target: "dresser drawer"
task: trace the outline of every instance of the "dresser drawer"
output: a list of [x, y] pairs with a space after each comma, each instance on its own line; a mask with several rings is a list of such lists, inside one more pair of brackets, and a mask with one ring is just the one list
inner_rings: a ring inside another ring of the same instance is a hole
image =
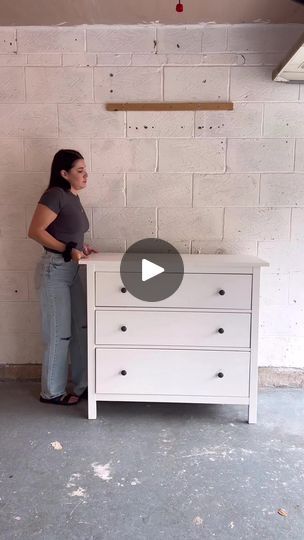
[[249, 375], [250, 353], [246, 352], [218, 351], [178, 351], [174, 350], [96, 349], [96, 392], [104, 394], [142, 394], [204, 396], [228, 396], [247, 397], [249, 392]]
[[[96, 272], [95, 276], [96, 280], [96, 294], [95, 298], [96, 306], [133, 307], [162, 307], [220, 309], [224, 308], [233, 309], [251, 309], [251, 298], [252, 276], [248, 274], [184, 274], [183, 280], [177, 291], [167, 299], [157, 302], [145, 302], [136, 298], [128, 292], [121, 292], [124, 287], [119, 272]], [[140, 278], [139, 274], [129, 274], [129, 280], [135, 282]], [[172, 274], [163, 274], [163, 279], [172, 280]]]
[[96, 315], [96, 344], [105, 345], [117, 345], [124, 346], [129, 345], [166, 346], [199, 346], [222, 347], [250, 347], [250, 329], [251, 315], [244, 313], [184, 312], [165, 311], [97, 310]]

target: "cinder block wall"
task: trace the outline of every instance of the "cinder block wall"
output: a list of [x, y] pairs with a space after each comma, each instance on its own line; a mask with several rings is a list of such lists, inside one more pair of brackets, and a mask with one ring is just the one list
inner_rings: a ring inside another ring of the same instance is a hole
[[[271, 79], [272, 70], [304, 30], [303, 25], [257, 25], [165, 27], [154, 25], [127, 27], [106, 26], [30, 28], [0, 28], [0, 247], [0, 364], [35, 364], [41, 361], [40, 319], [35, 271], [42, 249], [26, 237], [27, 227], [38, 198], [47, 183], [52, 156], [60, 147], [73, 147], [83, 152], [90, 175], [90, 184], [81, 196], [91, 223], [89, 238], [102, 251], [122, 251], [134, 241], [144, 237], [158, 237], [170, 241], [183, 253], [240, 253], [257, 255], [269, 261], [271, 266], [262, 272], [261, 298], [260, 366], [304, 367], [304, 85], [275, 83]], [[152, 101], [231, 100], [236, 104], [233, 112], [185, 112], [141, 113], [105, 112], [104, 103], [110, 101]]]

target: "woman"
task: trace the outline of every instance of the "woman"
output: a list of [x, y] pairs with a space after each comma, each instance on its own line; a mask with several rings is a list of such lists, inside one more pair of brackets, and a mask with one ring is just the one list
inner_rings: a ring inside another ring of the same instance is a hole
[[[41, 244], [45, 250], [42, 260], [42, 277], [40, 294], [43, 334], [46, 347], [43, 360], [40, 401], [60, 405], [73, 405], [87, 395], [87, 348], [86, 303], [79, 273], [78, 261], [95, 250], [84, 244], [84, 234], [89, 228], [89, 223], [77, 193], [86, 187], [88, 176], [83, 156], [75, 150], [59, 150], [53, 158], [49, 186], [40, 199], [32, 219], [28, 233], [29, 237]], [[71, 355], [71, 371], [74, 393], [66, 393], [68, 373], [68, 351]]]

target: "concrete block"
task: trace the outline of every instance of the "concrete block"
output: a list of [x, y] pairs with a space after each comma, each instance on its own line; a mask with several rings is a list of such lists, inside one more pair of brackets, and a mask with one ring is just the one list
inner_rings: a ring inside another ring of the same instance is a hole
[[228, 240], [214, 239], [210, 240], [192, 240], [192, 253], [197, 254], [226, 254], [257, 255], [257, 242], [250, 240], [248, 241], [243, 239], [234, 241], [232, 240]]
[[115, 67], [98, 67], [94, 68], [94, 93], [96, 102], [117, 101], [125, 100], [129, 102], [132, 95], [131, 102], [136, 100], [145, 101], [153, 100], [157, 101], [161, 99], [161, 68], [147, 67]]
[[[119, 54], [101, 53], [97, 53], [97, 66], [111, 66], [109, 67], [118, 66], [131, 66], [132, 62], [132, 57], [136, 56], [129, 53], [127, 54]], [[148, 56], [149, 58], [153, 56], [152, 54], [150, 55], [138, 55], [141, 56]], [[147, 65], [145, 64], [139, 64], [142, 65]]]
[[129, 236], [139, 239], [156, 236], [156, 214], [154, 208], [93, 208], [93, 237], [102, 238], [114, 238], [122, 240]]
[[261, 336], [259, 342], [259, 355], [262, 365], [267, 366], [276, 366], [278, 369], [274, 372], [273, 368], [268, 374], [263, 373], [268, 368], [262, 368], [262, 372], [263, 386], [273, 386], [304, 387], [304, 379], [302, 370], [303, 364], [303, 359], [304, 337], [296, 336], [277, 336]]
[[233, 101], [291, 101], [297, 101], [299, 89], [298, 84], [280, 84], [272, 81], [272, 72], [273, 68], [271, 66], [253, 67], [242, 66], [240, 67], [231, 67], [231, 80], [230, 99]]
[[304, 114], [304, 103], [265, 103], [264, 120], [264, 128], [263, 133], [265, 137], [304, 137], [304, 124], [303, 120]]
[[0, 240], [0, 250], [6, 255], [0, 259], [0, 270], [20, 270], [21, 267], [23, 271], [35, 269], [38, 261], [41, 257], [43, 250], [42, 246], [30, 239], [18, 238], [2, 238]]
[[80, 52], [84, 51], [85, 37], [84, 29], [81, 27], [62, 27], [58, 28], [49, 26], [47, 27], [21, 27], [17, 29], [18, 52], [24, 53], [53, 52]]
[[265, 273], [261, 272], [260, 295], [260, 303], [269, 306], [278, 305], [283, 308], [284, 305], [288, 305], [289, 273]]
[[263, 305], [262, 303], [260, 310], [260, 337], [269, 336], [277, 337], [278, 336], [291, 336], [304, 337], [304, 307], [299, 307], [295, 304], [289, 305]]
[[82, 52], [84, 53], [79, 53], [73, 54], [67, 53], [63, 54], [62, 60], [63, 66], [78, 67], [84, 67], [95, 66], [97, 63], [97, 57], [96, 53], [88, 53]]
[[164, 99], [170, 101], [170, 100], [185, 101], [185, 96], [187, 96], [187, 101], [197, 100], [206, 101], [226, 101], [228, 98], [228, 67], [222, 67], [197, 66], [191, 67], [189, 66], [177, 67], [164, 66]]
[[291, 225], [291, 240], [304, 240], [304, 228], [303, 230], [304, 222], [304, 208], [294, 208], [290, 211], [292, 212]]
[[56, 105], [46, 104], [0, 104], [0, 115], [1, 119], [0, 128], [0, 137], [58, 137], [58, 118]]
[[163, 54], [133, 54], [132, 57], [131, 64], [134, 66], [160, 66], [164, 65], [168, 63], [168, 56]]
[[11, 53], [16, 53], [17, 51], [16, 33], [16, 29], [15, 28], [5, 27], [1, 27], [0, 30], [0, 54]]
[[83, 103], [93, 102], [93, 75], [92, 68], [54, 67], [50, 68], [36, 67], [26, 67], [26, 93], [28, 102], [41, 103], [74, 103], [72, 102]]
[[225, 208], [224, 239], [239, 238], [261, 241], [270, 240], [289, 239], [290, 229], [290, 214], [291, 210], [287, 208]]
[[240, 65], [244, 64], [244, 60], [243, 55], [238, 54], [226, 53], [208, 53], [203, 55], [202, 62], [205, 65]]
[[298, 171], [304, 171], [304, 139], [297, 139], [296, 141], [295, 160], [295, 170]]
[[[59, 149], [66, 148], [74, 149], [80, 152], [84, 157], [86, 164], [87, 170], [90, 170], [90, 141], [86, 139], [81, 139], [73, 138], [69, 139], [65, 138], [53, 139], [25, 139], [24, 143], [25, 151], [25, 171], [33, 171], [50, 172], [52, 161], [55, 154]], [[70, 130], [70, 134], [77, 131]]]
[[304, 278], [304, 271], [299, 271], [297, 272], [290, 272], [289, 277], [289, 289], [288, 291], [289, 295], [288, 299], [290, 304], [296, 304], [304, 307], [304, 290], [303, 286]]
[[17, 301], [28, 300], [29, 293], [28, 292], [28, 284], [27, 273], [20, 271], [0, 271], [0, 301]]
[[118, 239], [100, 238], [93, 237], [92, 242], [92, 246], [97, 250], [104, 253], [124, 253], [126, 249], [126, 245], [125, 240]]
[[199, 53], [200, 54], [169, 54], [166, 56], [167, 60], [164, 64], [171, 65], [193, 65], [191, 66], [198, 65], [202, 65], [203, 63], [203, 54]]
[[245, 24], [239, 25], [232, 25], [228, 27], [228, 50], [233, 51], [238, 51], [243, 52], [248, 51], [263, 52], [287, 52], [295, 43], [303, 31], [303, 25], [297, 24]]
[[[132, 56], [134, 59], [134, 57], [138, 55], [131, 55], [130, 53], [125, 54], [109, 53], [97, 53], [97, 65], [118, 66], [126, 66], [131, 65], [132, 61]], [[153, 55], [139, 55], [137, 56], [152, 57]], [[139, 64], [142, 65], [147, 65], [145, 64]]]
[[282, 53], [266, 53], [262, 52], [260, 53], [245, 53], [241, 55], [243, 59], [243, 64], [246, 66], [268, 66], [266, 65], [272, 66], [272, 68], [276, 67], [280, 63], [282, 59]]
[[159, 237], [166, 240], [171, 240], [201, 239], [208, 237], [215, 238], [222, 238], [223, 222], [223, 209], [211, 208], [185, 208], [181, 209], [177, 212], [175, 208], [159, 208], [159, 214], [158, 229]]
[[[41, 363], [43, 356], [43, 352], [44, 346], [43, 346], [41, 333], [25, 332], [21, 333], [17, 329], [15, 332], [5, 333], [1, 335], [0, 364], [12, 364], [10, 365], [19, 364], [36, 364]], [[30, 369], [25, 370], [28, 374], [33, 371], [38, 371], [33, 369], [33, 365]], [[18, 371], [18, 365], [12, 367], [16, 367], [14, 371]]]
[[291, 172], [293, 169], [294, 153], [294, 141], [290, 139], [272, 139], [262, 138], [260, 139], [229, 139], [227, 149], [227, 171], [236, 172]]
[[87, 27], [86, 31], [87, 37], [87, 51], [92, 52], [113, 53], [114, 50], [117, 53], [150, 53], [154, 51], [155, 29], [152, 27], [146, 27], [137, 25], [119, 26], [114, 25], [110, 26], [108, 25], [99, 26], [95, 25], [92, 27]]
[[121, 207], [125, 206], [124, 180], [124, 176], [122, 173], [118, 174], [94, 174], [90, 173], [88, 180], [88, 185], [86, 189], [82, 190], [80, 195], [81, 197], [82, 204], [89, 207]]
[[162, 172], [224, 172], [225, 168], [225, 141], [222, 139], [177, 139], [173, 140], [169, 139], [159, 139], [159, 171]]
[[27, 55], [27, 64], [33, 66], [61, 66], [62, 62], [62, 55], [59, 53], [32, 53]]
[[281, 174], [278, 173], [274, 174], [261, 174], [260, 204], [267, 206], [293, 206], [304, 205], [304, 179], [302, 174], [290, 173]]
[[269, 272], [273, 273], [278, 272], [304, 271], [304, 241], [296, 241], [290, 242], [289, 239], [286, 241], [271, 241], [259, 242], [258, 253], [259, 257], [269, 262], [270, 266], [262, 269], [264, 273]]
[[24, 167], [24, 157], [23, 144], [21, 139], [2, 139], [0, 146], [0, 156], [1, 168], [2, 172], [7, 171], [23, 171]]
[[127, 136], [133, 138], [151, 138], [170, 137], [174, 138], [179, 137], [193, 137], [194, 111], [143, 111], [127, 111]]
[[203, 31], [202, 27], [197, 27], [193, 25], [188, 27], [178, 26], [166, 26], [157, 28], [157, 49], [158, 53], [185, 53], [185, 54], [198, 52], [199, 54], [202, 50], [202, 41]]
[[24, 207], [20, 206], [6, 205], [0, 205], [0, 235], [5, 238], [26, 238], [25, 222], [25, 218]]
[[218, 207], [235, 206], [255, 206], [258, 204], [259, 190], [259, 175], [255, 174], [205, 174], [207, 175], [194, 174], [193, 207], [206, 206]]
[[27, 64], [27, 55], [25, 54], [0, 54], [0, 66], [23, 66]]
[[24, 71], [22, 67], [15, 67], [12, 66], [8, 67], [0, 67], [0, 103], [20, 103], [25, 101], [25, 92]]
[[195, 137], [260, 137], [262, 128], [262, 104], [258, 103], [235, 103], [233, 111], [196, 111], [195, 116]]
[[91, 152], [92, 150], [92, 171], [95, 172], [99, 171], [104, 172], [139, 172], [144, 171], [149, 172], [154, 172], [156, 161], [156, 145], [154, 140], [118, 139], [95, 139], [92, 143]]
[[204, 27], [203, 33], [202, 50], [204, 52], [221, 52], [226, 51], [227, 47], [227, 25], [212, 25]]
[[49, 173], [38, 173], [10, 172], [6, 173], [2, 172], [0, 175], [0, 200], [5, 201], [6, 204], [19, 206], [26, 205], [36, 205], [42, 193], [48, 184], [49, 178]]
[[126, 180], [127, 192], [127, 206], [132, 207], [152, 207], [156, 206], [171, 207], [176, 207], [191, 206], [192, 200], [192, 174], [169, 174], [151, 173], [133, 174], [129, 173]]
[[[184, 254], [189, 254], [190, 252], [190, 246], [191, 242], [190, 240], [180, 241], [175, 241], [174, 239], [170, 239], [170, 243], [179, 253]], [[128, 249], [137, 239], [133, 239], [129, 237], [128, 236], [126, 243]], [[169, 248], [168, 253], [172, 253], [172, 249], [170, 250]]]
[[112, 112], [107, 111], [99, 104], [58, 104], [59, 128], [59, 136], [68, 138], [73, 134], [79, 133], [83, 137], [95, 138], [96, 137], [107, 138], [124, 137], [124, 114], [122, 111]]
[[41, 325], [41, 318], [39, 304], [36, 302], [27, 302], [2, 302], [2, 308], [0, 311], [0, 334], [15, 333], [26, 333], [31, 334], [39, 332]]

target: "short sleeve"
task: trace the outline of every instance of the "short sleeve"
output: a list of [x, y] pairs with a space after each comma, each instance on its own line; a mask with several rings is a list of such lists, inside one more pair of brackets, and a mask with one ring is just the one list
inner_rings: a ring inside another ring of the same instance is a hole
[[57, 214], [59, 213], [62, 207], [62, 196], [61, 189], [55, 188], [50, 188], [50, 189], [45, 192], [44, 192], [39, 201], [39, 203], [44, 205]]

